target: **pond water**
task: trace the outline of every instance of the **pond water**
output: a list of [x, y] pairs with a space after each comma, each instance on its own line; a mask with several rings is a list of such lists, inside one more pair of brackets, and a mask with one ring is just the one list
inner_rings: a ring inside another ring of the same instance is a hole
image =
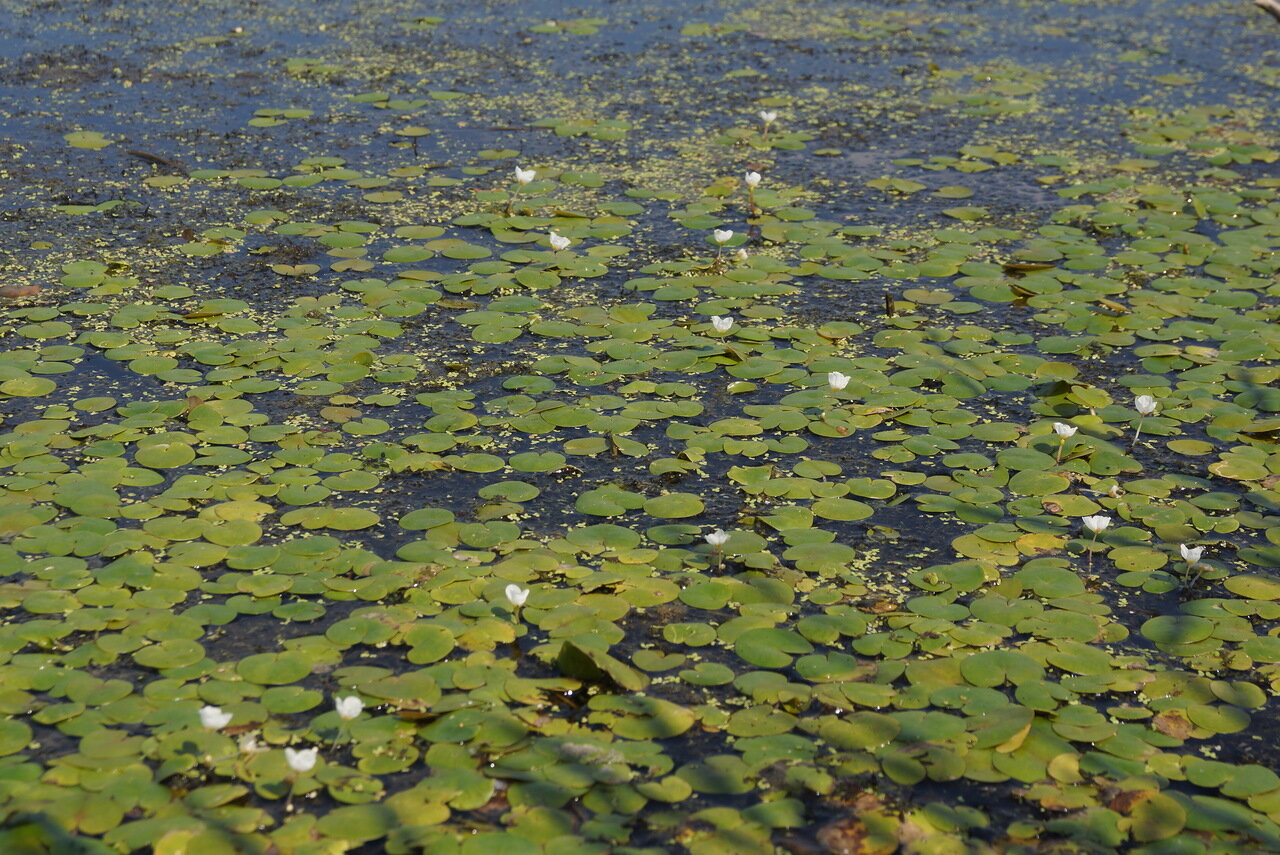
[[694, 2], [251, 4], [0, 0], [0, 852], [586, 854], [1280, 852], [1276, 693], [1280, 686], [1280, 173], [1280, 24], [1248, 2]]

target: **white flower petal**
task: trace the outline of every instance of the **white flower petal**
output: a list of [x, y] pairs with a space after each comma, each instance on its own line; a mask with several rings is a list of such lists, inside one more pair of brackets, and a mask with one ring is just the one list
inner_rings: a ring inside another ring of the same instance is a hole
[[310, 771], [315, 767], [318, 757], [318, 748], [302, 749], [296, 750], [288, 747], [284, 749], [287, 765], [296, 773], [302, 774]]
[[527, 600], [530, 593], [530, 589], [522, 589], [519, 585], [512, 583], [507, 586], [504, 592], [507, 599], [513, 607], [518, 608], [523, 606]]
[[704, 536], [705, 541], [714, 548], [718, 549], [724, 545], [729, 540], [729, 534], [719, 529], [713, 532]]
[[200, 709], [199, 714], [201, 723], [204, 728], [210, 730], [219, 730], [228, 725], [233, 717], [232, 713], [222, 711], [218, 706], [205, 706]]
[[1082, 521], [1084, 527], [1095, 534], [1101, 533], [1111, 524], [1111, 517], [1104, 515], [1083, 516]]
[[352, 720], [358, 717], [362, 712], [364, 705], [362, 700], [357, 696], [352, 695], [344, 698], [334, 698], [335, 709], [339, 716], [344, 720]]

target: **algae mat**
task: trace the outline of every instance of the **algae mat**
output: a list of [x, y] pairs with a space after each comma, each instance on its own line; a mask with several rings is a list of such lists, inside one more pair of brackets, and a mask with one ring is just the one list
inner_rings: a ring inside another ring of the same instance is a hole
[[1277, 692], [1280, 688], [1280, 180], [1277, 176], [1280, 25], [1247, 2], [698, 2], [560, 3], [0, 2], [0, 799], [0, 852], [427, 853], [438, 855], [1141, 852], [1150, 855], [1280, 851]]

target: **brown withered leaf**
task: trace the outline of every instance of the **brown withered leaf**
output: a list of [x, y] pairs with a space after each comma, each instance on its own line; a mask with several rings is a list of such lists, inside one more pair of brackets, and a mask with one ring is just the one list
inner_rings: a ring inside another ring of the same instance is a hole
[[1157, 714], [1152, 720], [1152, 725], [1163, 734], [1179, 739], [1187, 739], [1194, 730], [1194, 726], [1182, 710], [1172, 709]]
[[1108, 805], [1110, 809], [1126, 815], [1130, 813], [1134, 805], [1149, 798], [1154, 792], [1150, 790], [1140, 790], [1122, 790], [1115, 794], [1111, 799]]
[[818, 831], [817, 838], [827, 852], [833, 855], [888, 855], [898, 848], [898, 840], [873, 837], [865, 824], [856, 818], [847, 817], [828, 824]]

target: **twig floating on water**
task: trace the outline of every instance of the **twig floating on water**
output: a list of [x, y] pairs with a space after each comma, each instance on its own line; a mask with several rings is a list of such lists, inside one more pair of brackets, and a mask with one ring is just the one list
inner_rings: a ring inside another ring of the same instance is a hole
[[134, 149], [124, 149], [125, 153], [156, 165], [164, 166], [182, 171], [184, 171], [184, 167], [179, 162], [145, 151]]

